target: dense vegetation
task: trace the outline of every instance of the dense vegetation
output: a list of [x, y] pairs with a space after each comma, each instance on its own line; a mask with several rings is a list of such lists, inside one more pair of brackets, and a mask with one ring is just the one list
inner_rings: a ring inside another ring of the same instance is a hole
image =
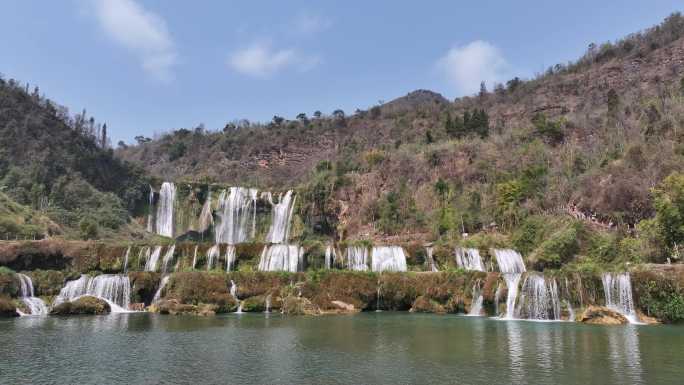
[[[146, 199], [147, 182], [143, 170], [115, 157], [108, 143], [106, 124], [101, 126], [83, 112], [71, 118], [67, 109], [41, 96], [37, 87], [30, 93], [28, 86], [23, 87], [13, 79], [6, 80], [0, 76], [0, 190], [17, 203], [42, 213], [68, 230], [75, 229], [84, 218], [89, 218], [104, 229], [116, 230], [129, 221], [129, 213], [141, 210]], [[0, 230], [0, 236], [7, 237], [12, 235], [21, 236], [16, 230]]]

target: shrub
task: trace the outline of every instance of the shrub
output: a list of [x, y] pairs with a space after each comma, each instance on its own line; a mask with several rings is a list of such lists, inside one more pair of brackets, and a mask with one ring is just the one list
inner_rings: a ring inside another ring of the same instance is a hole
[[97, 239], [99, 231], [98, 224], [94, 219], [89, 217], [85, 217], [79, 222], [79, 226], [80, 234], [81, 238], [85, 240]]

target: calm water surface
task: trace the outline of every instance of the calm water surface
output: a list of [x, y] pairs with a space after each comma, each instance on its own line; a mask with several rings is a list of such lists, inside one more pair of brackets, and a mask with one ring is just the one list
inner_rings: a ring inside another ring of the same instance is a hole
[[168, 316], [142, 313], [92, 317], [27, 317], [0, 321], [0, 384], [401, 384], [681, 384], [684, 379], [684, 327], [664, 326], [629, 326], [609, 327], [572, 324], [497, 320], [481, 318], [382, 312], [351, 316], [309, 317], [286, 317], [258, 314], [229, 315], [211, 318]]

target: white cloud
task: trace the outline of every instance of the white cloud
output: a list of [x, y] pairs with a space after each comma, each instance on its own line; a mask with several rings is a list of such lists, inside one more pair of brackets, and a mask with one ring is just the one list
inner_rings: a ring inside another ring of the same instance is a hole
[[96, 18], [105, 34], [111, 39], [134, 54], [139, 59], [143, 69], [160, 80], [169, 81], [173, 78], [172, 70], [177, 60], [177, 52], [165, 21], [158, 15], [144, 8], [134, 0], [96, 0], [92, 3]]
[[302, 11], [293, 19], [292, 26], [294, 31], [299, 34], [309, 36], [329, 28], [332, 24], [331, 20], [322, 16], [304, 11]]
[[450, 49], [445, 56], [438, 61], [438, 67], [461, 95], [466, 95], [475, 93], [479, 91], [480, 84], [483, 80], [490, 88], [494, 82], [503, 82], [506, 78], [509, 68], [508, 64], [497, 47], [485, 41], [477, 40], [463, 46]]
[[228, 60], [229, 66], [234, 70], [240, 73], [251, 76], [265, 78], [273, 75], [278, 72], [287, 68], [294, 68], [300, 71], [307, 71], [315, 67], [320, 63], [320, 59], [316, 56], [303, 54], [291, 48], [285, 49], [273, 49], [270, 43], [258, 42], [231, 54]]

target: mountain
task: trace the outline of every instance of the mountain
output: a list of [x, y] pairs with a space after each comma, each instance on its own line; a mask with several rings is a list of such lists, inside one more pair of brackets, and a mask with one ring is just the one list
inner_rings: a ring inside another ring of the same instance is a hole
[[143, 209], [147, 196], [147, 181], [144, 170], [117, 158], [108, 146], [105, 126], [96, 125], [93, 118], [87, 118], [85, 112], [70, 118], [67, 109], [41, 96], [37, 88], [31, 92], [14, 80], [0, 78], [0, 190], [16, 203], [39, 211], [61, 225], [65, 225], [65, 230], [74, 229], [86, 218], [104, 229], [116, 230], [129, 222], [129, 214]]

